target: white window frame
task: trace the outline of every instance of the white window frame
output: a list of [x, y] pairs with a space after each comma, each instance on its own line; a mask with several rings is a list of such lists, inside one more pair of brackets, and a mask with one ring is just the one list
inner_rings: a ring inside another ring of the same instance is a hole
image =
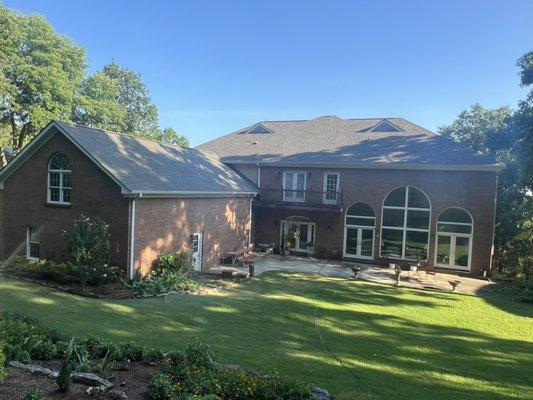
[[39, 247], [39, 254], [40, 252], [40, 241], [30, 240], [32, 239], [31, 237], [33, 229], [31, 226], [27, 226], [26, 229], [26, 258], [30, 260], [39, 260], [39, 257], [35, 257], [31, 255], [31, 244], [37, 244]]
[[[379, 253], [380, 257], [394, 259], [412, 261], [416, 261], [414, 258], [406, 258], [405, 255], [406, 241], [407, 231], [422, 232], [427, 233], [428, 240], [427, 241], [427, 245], [426, 258], [418, 260], [419, 261], [427, 261], [429, 257], [429, 253], [431, 225], [431, 212], [432, 208], [430, 199], [424, 191], [414, 186], [405, 185], [399, 186], [388, 192], [382, 202], [381, 215], [380, 234]], [[402, 250], [401, 257], [399, 257], [388, 255], [382, 255], [383, 229], [402, 231]], [[412, 228], [407, 228], [408, 211], [429, 211], [428, 229]], [[389, 209], [404, 210], [404, 218], [403, 227], [395, 227], [383, 226], [384, 210]], [[423, 208], [409, 207], [408, 202], [410, 188], [416, 189], [425, 195], [429, 203], [429, 208]], [[403, 207], [399, 206], [384, 206], [386, 200], [391, 193], [396, 190], [404, 187], [406, 188], [405, 199], [404, 198], [405, 204]]]
[[[51, 164], [52, 160], [59, 154], [55, 154], [55, 155], [51, 157], [48, 164], [47, 181], [47, 202], [51, 204], [70, 205], [72, 201], [64, 201], [64, 191], [69, 189], [72, 196], [72, 192], [71, 188], [72, 184], [71, 175], [72, 169], [52, 169]], [[51, 173], [59, 173], [59, 186], [55, 186], [51, 187], [50, 182], [50, 177]], [[59, 189], [59, 201], [51, 199], [51, 189]], [[70, 174], [69, 175], [71, 186], [67, 187], [64, 186], [64, 178], [66, 174]]]
[[[193, 265], [195, 271], [201, 271], [202, 267], [203, 257], [203, 232], [197, 232], [192, 235], [191, 251], [192, 249]], [[196, 251], [194, 250], [196, 246]]]
[[[339, 194], [340, 186], [340, 172], [336, 171], [326, 171], [325, 173], [324, 171], [323, 188], [323, 204], [332, 204], [334, 205], [338, 203]], [[334, 194], [332, 193], [328, 193], [327, 190], [327, 184], [328, 176], [336, 176], [337, 178], [335, 191], [334, 195], [334, 199], [328, 199], [327, 196], [329, 194]]]
[[[307, 171], [289, 170], [285, 170], [287, 171], [283, 171], [283, 180], [282, 184], [283, 190], [283, 201], [286, 202], [301, 202], [301, 203], [305, 202], [306, 191], [307, 185]], [[302, 191], [303, 193], [303, 197], [286, 197], [286, 191], [291, 191], [294, 195], [295, 193], [301, 191], [297, 189], [297, 175], [302, 174], [304, 175], [304, 186]], [[287, 174], [293, 174], [293, 183], [292, 188], [286, 187], [286, 178]]]
[[[436, 267], [456, 270], [471, 271], [472, 251], [473, 246], [474, 224], [474, 219], [470, 212], [460, 207], [449, 207], [441, 211], [441, 212], [437, 218], [435, 232], [435, 245], [434, 258]], [[455, 266], [455, 257], [456, 241], [457, 237], [468, 238], [469, 240], [468, 266]], [[455, 222], [439, 221], [441, 214], [450, 209], [458, 209], [468, 214], [472, 222], [470, 223], [461, 223]], [[445, 236], [450, 238], [450, 260], [448, 264], [437, 263], [438, 245], [439, 236]], [[470, 233], [440, 232], [438, 230], [439, 224], [443, 224], [465, 226], [470, 226], [471, 228]]]
[[[352, 205], [360, 203], [357, 202], [348, 207], [345, 214], [344, 221], [344, 227], [343, 250], [343, 257], [347, 258], [360, 259], [367, 259], [369, 260], [374, 259], [375, 247], [375, 228], [376, 220], [375, 213], [371, 206], [366, 203], [361, 203], [367, 205], [374, 212], [374, 216], [363, 216], [352, 214], [348, 215], [348, 211]], [[372, 231], [372, 252], [371, 256], [364, 256], [360, 255], [361, 251], [361, 244], [362, 230], [364, 229]], [[356, 251], [359, 255], [346, 252], [346, 245], [347, 233], [348, 229], [357, 229], [358, 231], [357, 242], [358, 240]], [[373, 225], [371, 226], [348, 224], [346, 219], [349, 217], [353, 217], [363, 219], [373, 220]]]

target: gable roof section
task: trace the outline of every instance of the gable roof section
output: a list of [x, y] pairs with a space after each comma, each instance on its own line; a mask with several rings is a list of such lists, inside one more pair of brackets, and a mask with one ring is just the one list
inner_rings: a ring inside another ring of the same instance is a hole
[[[267, 135], [255, 135], [243, 134], [246, 128], [200, 145], [199, 149], [211, 151], [217, 153], [223, 162], [230, 164], [247, 163], [265, 165], [294, 165], [375, 168], [432, 169], [459, 170], [497, 170], [500, 166], [487, 156], [475, 152], [460, 144], [401, 118], [344, 119], [334, 116], [325, 116], [309, 120], [287, 121], [262, 121], [261, 123], [273, 132]], [[392, 131], [390, 127], [397, 128]]]
[[144, 197], [151, 196], [193, 196], [198, 197], [244, 195], [254, 195], [257, 189], [253, 183], [240, 176], [220, 161], [215, 154], [204, 151], [176, 146], [98, 129], [84, 127], [53, 121], [34, 138], [0, 173], [1, 184], [28, 158], [56, 133], [62, 134], [66, 137], [98, 166], [105, 173], [121, 187], [123, 194], [139, 195]]

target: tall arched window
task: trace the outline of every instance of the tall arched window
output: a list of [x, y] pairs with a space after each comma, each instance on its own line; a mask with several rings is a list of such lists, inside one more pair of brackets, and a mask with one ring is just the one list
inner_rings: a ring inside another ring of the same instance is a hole
[[436, 255], [435, 260], [437, 266], [454, 269], [466, 270], [470, 270], [471, 260], [471, 253], [473, 229], [473, 222], [472, 218], [468, 212], [459, 208], [450, 208], [443, 211], [439, 216], [437, 222]]
[[344, 257], [367, 259], [373, 259], [375, 218], [374, 212], [370, 206], [364, 203], [355, 203], [347, 209], [345, 218], [344, 241]]
[[385, 199], [383, 204], [381, 236], [381, 257], [387, 257], [420, 260], [426, 260], [428, 254], [430, 218], [431, 208], [429, 199], [423, 192], [413, 187], [400, 187], [389, 193]]
[[69, 160], [67, 156], [63, 154], [55, 154], [50, 160], [48, 167], [48, 202], [56, 204], [70, 204], [71, 200], [71, 168]]

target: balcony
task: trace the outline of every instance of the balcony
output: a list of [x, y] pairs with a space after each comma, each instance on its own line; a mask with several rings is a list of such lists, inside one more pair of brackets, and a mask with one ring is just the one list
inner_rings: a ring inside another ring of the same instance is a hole
[[297, 190], [271, 189], [261, 188], [260, 193], [254, 204], [258, 206], [267, 207], [278, 207], [302, 209], [310, 209], [315, 210], [320, 209], [340, 212], [342, 208], [342, 191], [336, 191]]

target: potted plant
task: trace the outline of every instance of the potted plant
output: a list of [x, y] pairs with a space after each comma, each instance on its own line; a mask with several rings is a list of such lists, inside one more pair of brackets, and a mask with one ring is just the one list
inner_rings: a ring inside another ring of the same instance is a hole
[[284, 247], [284, 251], [285, 255], [289, 255], [289, 249], [294, 248], [295, 248], [296, 244], [296, 239], [297, 241], [298, 236], [297, 232], [293, 231], [289, 231], [286, 236], [286, 238], [284, 242], [285, 246]]

